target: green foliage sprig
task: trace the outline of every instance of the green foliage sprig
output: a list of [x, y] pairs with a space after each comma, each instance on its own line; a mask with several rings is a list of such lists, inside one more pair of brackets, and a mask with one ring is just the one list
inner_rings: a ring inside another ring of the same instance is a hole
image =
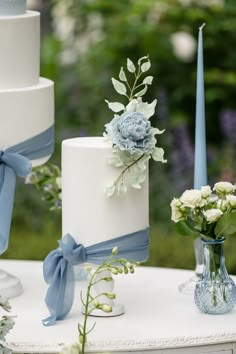
[[142, 98], [147, 91], [148, 86], [152, 84], [153, 76], [143, 76], [152, 67], [148, 56], [144, 56], [138, 60], [136, 65], [129, 59], [127, 59], [127, 73], [133, 75], [132, 84], [128, 79], [128, 77], [122, 66], [119, 73], [119, 80], [112, 78], [112, 84], [117, 93], [124, 96], [128, 99], [127, 106], [119, 102], [111, 102], [105, 100], [111, 110], [115, 113], [121, 112], [121, 115], [115, 114], [111, 122], [105, 125], [105, 131], [104, 135], [113, 147], [112, 155], [108, 160], [109, 164], [122, 170], [119, 175], [112, 184], [106, 190], [106, 197], [112, 196], [116, 191], [118, 195], [126, 194], [128, 184], [134, 188], [140, 189], [146, 177], [147, 163], [150, 158], [160, 162], [165, 163], [164, 154], [164, 150], [156, 146], [157, 141], [155, 136], [164, 132], [152, 127], [149, 118], [155, 114], [156, 99], [151, 103], [143, 102]]
[[50, 210], [61, 209], [61, 193], [62, 189], [61, 184], [61, 172], [59, 167], [55, 165], [51, 164], [46, 165], [33, 168], [33, 170], [27, 177], [25, 183], [29, 184], [33, 184], [42, 194], [42, 199], [48, 202], [51, 206]]
[[[119, 258], [118, 255], [119, 250], [118, 247], [114, 247], [111, 255], [106, 258], [94, 271], [90, 265], [85, 268], [89, 275], [89, 280], [84, 301], [81, 291], [80, 296], [84, 311], [84, 316], [83, 323], [78, 323], [79, 341], [80, 342], [64, 347], [61, 353], [64, 354], [77, 354], [79, 353], [84, 354], [88, 335], [94, 328], [96, 324], [95, 322], [92, 327], [88, 330], [88, 318], [91, 313], [95, 310], [99, 310], [108, 313], [112, 313], [112, 306], [100, 300], [101, 296], [112, 300], [116, 298], [116, 294], [112, 292], [104, 292], [100, 294], [96, 295], [92, 295], [92, 289], [94, 285], [98, 283], [103, 281], [108, 282], [113, 281], [112, 276], [103, 276], [103, 272], [109, 271], [113, 275], [125, 274], [134, 273], [135, 267], [140, 264], [137, 262], [131, 262], [124, 258]], [[98, 275], [102, 275], [100, 279], [96, 279]]]

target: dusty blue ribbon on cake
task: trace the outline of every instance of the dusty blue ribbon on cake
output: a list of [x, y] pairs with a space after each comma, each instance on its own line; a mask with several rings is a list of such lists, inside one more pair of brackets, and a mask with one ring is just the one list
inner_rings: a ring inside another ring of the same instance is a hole
[[0, 149], [0, 255], [6, 250], [8, 246], [10, 229], [13, 209], [16, 180], [16, 176], [25, 177], [31, 172], [32, 167], [30, 159], [31, 160], [42, 158], [51, 155], [54, 149], [54, 126], [51, 127], [36, 136], [35, 136], [9, 148], [4, 151]]
[[62, 239], [58, 241], [59, 245], [57, 249], [50, 252], [43, 263], [43, 270], [44, 278], [49, 287], [46, 295], [45, 302], [50, 313], [50, 317], [43, 320], [43, 324], [47, 326], [54, 325], [57, 320], [63, 320], [70, 311], [73, 304], [75, 283], [73, 266], [88, 262], [94, 264], [100, 264], [111, 254], [114, 247], [118, 247], [119, 251], [117, 255], [118, 258], [127, 258], [128, 260], [140, 262], [147, 260], [149, 253], [149, 228], [147, 228], [142, 230], [106, 241], [85, 247], [81, 244], [77, 244], [73, 237], [69, 234], [65, 235]]

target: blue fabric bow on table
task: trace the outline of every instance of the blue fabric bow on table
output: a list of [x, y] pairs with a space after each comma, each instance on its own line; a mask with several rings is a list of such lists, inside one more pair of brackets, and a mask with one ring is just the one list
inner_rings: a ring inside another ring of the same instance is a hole
[[148, 228], [126, 235], [86, 247], [81, 244], [77, 244], [73, 237], [69, 234], [65, 235], [59, 242], [59, 248], [49, 253], [44, 262], [43, 267], [44, 279], [49, 286], [45, 300], [47, 306], [51, 316], [43, 320], [43, 324], [47, 326], [53, 325], [58, 320], [64, 319], [71, 309], [73, 303], [75, 282], [74, 275], [73, 266], [81, 264], [86, 262], [96, 264], [100, 264], [109, 256], [110, 256], [114, 247], [118, 247], [119, 251], [117, 257], [120, 258], [126, 258], [133, 261], [142, 262], [148, 258], [149, 254], [149, 228]]
[[10, 229], [13, 209], [16, 180], [16, 176], [25, 177], [31, 172], [32, 167], [30, 159], [31, 160], [42, 158], [51, 155], [54, 149], [54, 126], [51, 126], [50, 128], [34, 137], [9, 148], [4, 151], [0, 149], [0, 254], [4, 253], [8, 247]]

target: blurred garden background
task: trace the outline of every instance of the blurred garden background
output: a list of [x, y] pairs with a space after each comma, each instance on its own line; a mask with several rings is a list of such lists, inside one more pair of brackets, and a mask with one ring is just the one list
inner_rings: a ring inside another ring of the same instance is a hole
[[[49, 78], [55, 81], [56, 139], [56, 150], [50, 162], [60, 166], [60, 146], [62, 140], [69, 137], [102, 135], [105, 124], [113, 118], [104, 100], [116, 101], [116, 94], [112, 87], [111, 77], [118, 77], [120, 67], [125, 66], [127, 57], [134, 61], [145, 55], [149, 55], [152, 64], [150, 75], [154, 76], [153, 84], [144, 98], [149, 102], [156, 98], [158, 102], [155, 116], [152, 119], [152, 124], [160, 129], [166, 129], [165, 133], [159, 136], [158, 146], [164, 147], [168, 161], [166, 165], [155, 163], [150, 165], [150, 202], [151, 254], [147, 265], [193, 269], [195, 264], [193, 248], [193, 239], [177, 235], [174, 225], [170, 220], [170, 202], [174, 196], [179, 196], [186, 188], [190, 189], [193, 185], [196, 66], [196, 51], [198, 27], [206, 21], [204, 32], [205, 91], [206, 101], [206, 128], [208, 156], [208, 178], [211, 185], [220, 180], [235, 182], [236, 130], [236, 0], [230, 0], [50, 0], [28, 0], [28, 8], [40, 10], [41, 14], [41, 75]], [[2, 257], [21, 259], [43, 259], [49, 251], [57, 246], [56, 240], [61, 238], [61, 218], [60, 211], [49, 211], [50, 205], [42, 199], [42, 194], [32, 186], [19, 181], [16, 194], [9, 249]], [[236, 275], [236, 239], [229, 238], [225, 245], [228, 270]]]

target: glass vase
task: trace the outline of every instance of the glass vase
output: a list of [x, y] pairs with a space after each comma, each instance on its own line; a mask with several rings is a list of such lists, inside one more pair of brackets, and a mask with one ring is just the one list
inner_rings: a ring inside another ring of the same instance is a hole
[[195, 289], [195, 294], [194, 299], [197, 306], [201, 311], [210, 314], [223, 314], [232, 310], [236, 302], [236, 287], [233, 281], [230, 277], [225, 266], [224, 249], [224, 243], [225, 237], [217, 240], [202, 240], [204, 249], [204, 267], [202, 276], [197, 283]]

